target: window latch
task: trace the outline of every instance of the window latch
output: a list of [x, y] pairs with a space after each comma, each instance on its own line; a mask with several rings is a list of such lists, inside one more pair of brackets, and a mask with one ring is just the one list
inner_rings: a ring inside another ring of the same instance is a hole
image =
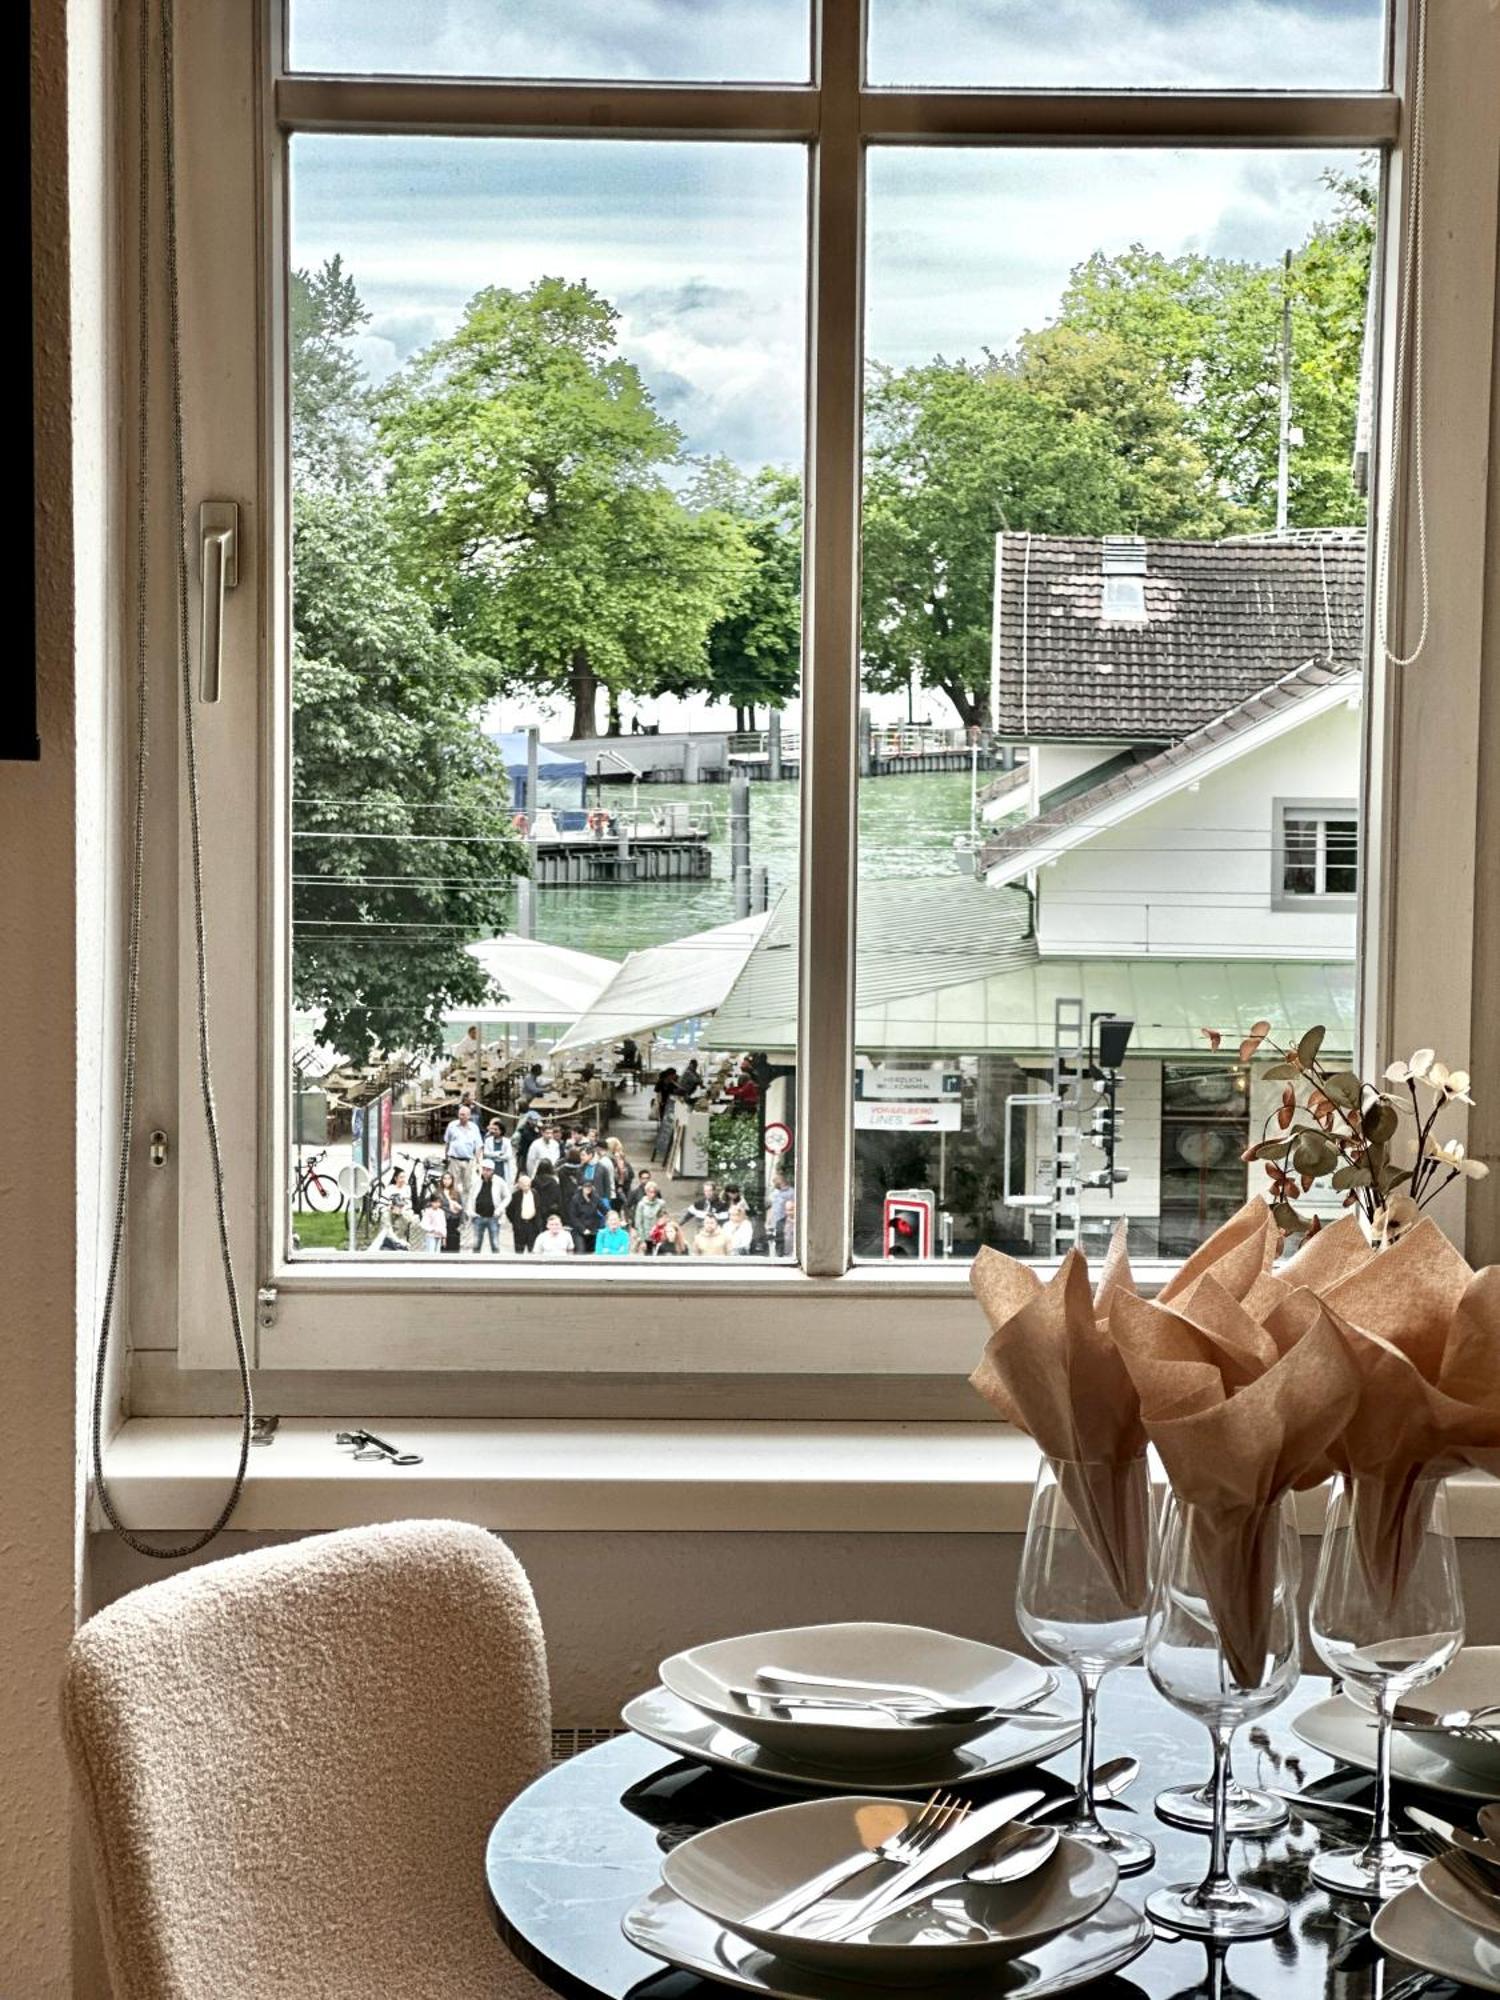
[[231, 501], [208, 501], [199, 505], [201, 602], [200, 643], [200, 701], [215, 704], [220, 697], [225, 599], [227, 591], [237, 587], [239, 572], [239, 505]]

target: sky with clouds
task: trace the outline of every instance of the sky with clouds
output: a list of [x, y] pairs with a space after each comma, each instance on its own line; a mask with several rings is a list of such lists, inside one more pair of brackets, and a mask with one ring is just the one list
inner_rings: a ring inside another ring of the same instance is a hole
[[[422, 344], [455, 326], [466, 300], [485, 284], [524, 286], [543, 274], [586, 280], [619, 308], [622, 344], [694, 452], [722, 452], [743, 463], [797, 460], [802, 436], [806, 156], [798, 146], [301, 135], [293, 141], [293, 258], [304, 267], [341, 253], [373, 316], [360, 350], [372, 377], [384, 378]], [[1093, 251], [1142, 242], [1171, 256], [1188, 249], [1271, 260], [1332, 208], [1322, 174], [1352, 158], [1298, 152], [879, 149], [869, 157], [867, 352], [894, 365], [1003, 349], [1053, 312], [1070, 270]], [[871, 73], [875, 81], [964, 83], [1281, 84], [1292, 80], [1354, 88], [1379, 82], [1379, 4], [1353, 0], [872, 0]], [[805, 72], [806, 9], [791, 0], [551, 0], [546, 10], [499, 1], [295, 0], [291, 57], [300, 67], [360, 69], [439, 73], [476, 68], [475, 50], [495, 48], [492, 68], [518, 74], [797, 75]]]

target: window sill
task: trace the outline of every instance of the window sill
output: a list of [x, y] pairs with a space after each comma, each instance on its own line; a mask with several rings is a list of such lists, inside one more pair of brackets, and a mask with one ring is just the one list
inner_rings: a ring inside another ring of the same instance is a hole
[[[423, 1457], [418, 1467], [358, 1463], [333, 1441], [342, 1420], [288, 1419], [269, 1447], [252, 1449], [247, 1487], [232, 1526], [239, 1531], [311, 1531], [428, 1515], [461, 1518], [496, 1530], [873, 1533], [1018, 1533], [1024, 1530], [1038, 1450], [1027, 1436], [994, 1424], [923, 1424], [489, 1421], [375, 1422], [378, 1434]], [[210, 1524], [221, 1505], [235, 1458], [238, 1428], [232, 1419], [128, 1420], [106, 1449], [106, 1472], [115, 1504], [125, 1521], [146, 1531], [196, 1529]], [[1467, 1473], [1450, 1483], [1455, 1530], [1465, 1538], [1500, 1538], [1500, 1481]], [[1321, 1520], [1321, 1494], [1301, 1496], [1302, 1530], [1315, 1533]], [[105, 1526], [95, 1506], [91, 1526]]]

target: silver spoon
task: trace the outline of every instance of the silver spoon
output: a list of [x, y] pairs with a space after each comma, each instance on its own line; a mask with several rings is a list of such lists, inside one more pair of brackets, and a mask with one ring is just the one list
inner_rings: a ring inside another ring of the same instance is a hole
[[[1092, 1789], [1096, 1804], [1109, 1802], [1121, 1796], [1138, 1777], [1141, 1769], [1139, 1758], [1123, 1754], [1093, 1766]], [[1038, 1824], [1060, 1811], [1070, 1811], [1076, 1806], [1079, 1794], [1074, 1791], [1033, 1809], [1027, 1816], [1029, 1822]]]
[[[1003, 1830], [975, 1860], [960, 1871], [915, 1885], [907, 1896], [898, 1898], [881, 1911], [875, 1923], [880, 1926], [965, 1884], [987, 1887], [1017, 1882], [1039, 1871], [1054, 1854], [1062, 1837], [1056, 1828], [1020, 1824]], [[833, 1933], [835, 1937], [852, 1938], [861, 1935], [861, 1930]], [[977, 1927], [964, 1915], [963, 1924], [977, 1934]], [[940, 1912], [933, 1912], [940, 1921], [945, 1921]]]

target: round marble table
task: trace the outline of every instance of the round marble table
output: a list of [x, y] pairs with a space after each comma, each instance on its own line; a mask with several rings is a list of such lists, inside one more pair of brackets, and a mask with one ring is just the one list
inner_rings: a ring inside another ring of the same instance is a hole
[[[680, 1759], [638, 1737], [622, 1735], [557, 1766], [513, 1801], [492, 1830], [485, 1864], [496, 1926], [518, 1959], [558, 1994], [592, 2000], [722, 2000], [727, 1989], [665, 1967], [627, 1942], [619, 1928], [624, 1912], [658, 1882], [661, 1851], [706, 1825], [762, 1809], [786, 1797]], [[1395, 1983], [1368, 1937], [1368, 1907], [1332, 1900], [1310, 1883], [1307, 1867], [1321, 1836], [1295, 1817], [1270, 1837], [1235, 1842], [1231, 1857], [1236, 1873], [1284, 1897], [1293, 1908], [1289, 1927], [1272, 1938], [1211, 1952], [1201, 1942], [1161, 1937], [1123, 1973], [1087, 1989], [1102, 2000], [1176, 2000], [1201, 1993], [1211, 2000], [1380, 2000]], [[1200, 1878], [1206, 1863], [1207, 1839], [1156, 1820], [1151, 1803], [1168, 1786], [1203, 1780], [1210, 1764], [1207, 1733], [1160, 1699], [1139, 1667], [1109, 1675], [1101, 1693], [1099, 1756], [1129, 1751], [1143, 1764], [1119, 1823], [1147, 1831], [1158, 1849], [1154, 1870], [1122, 1880], [1120, 1892], [1139, 1907], [1157, 1884]], [[1235, 1768], [1240, 1780], [1294, 1791], [1316, 1781], [1319, 1795], [1369, 1803], [1370, 1782], [1352, 1773], [1337, 1777], [1331, 1760], [1301, 1744], [1289, 1727], [1294, 1714], [1328, 1695], [1328, 1682], [1306, 1676], [1286, 1704], [1236, 1739]], [[1076, 1749], [1041, 1768], [1070, 1784], [1076, 1772]], [[1013, 1774], [973, 1793], [981, 1798], [1014, 1786]]]

